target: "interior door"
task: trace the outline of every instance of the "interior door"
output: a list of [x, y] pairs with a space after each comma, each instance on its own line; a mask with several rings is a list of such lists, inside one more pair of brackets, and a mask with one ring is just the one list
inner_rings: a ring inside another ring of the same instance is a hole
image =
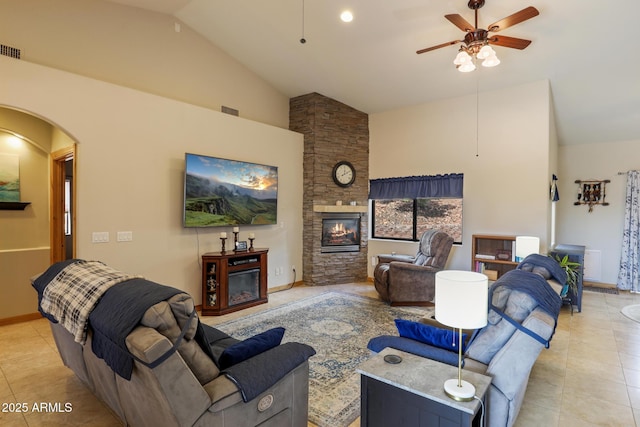
[[75, 145], [53, 152], [51, 156], [51, 228], [50, 232], [51, 250], [51, 263], [58, 262], [75, 257], [75, 186], [76, 182], [75, 175]]

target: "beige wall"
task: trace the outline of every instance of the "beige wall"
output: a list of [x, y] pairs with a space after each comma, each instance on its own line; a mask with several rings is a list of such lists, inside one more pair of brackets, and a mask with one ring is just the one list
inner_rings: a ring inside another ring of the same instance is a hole
[[[256, 246], [269, 247], [269, 287], [285, 285], [293, 279], [289, 266], [295, 265], [300, 278], [302, 266], [302, 135], [286, 130], [184, 103], [22, 61], [0, 57], [0, 104], [21, 109], [45, 117], [78, 141], [77, 184], [77, 255], [82, 258], [102, 260], [118, 269], [143, 275], [149, 279], [185, 290], [200, 303], [200, 275], [199, 258], [202, 253], [219, 249], [219, 229], [183, 229], [182, 222], [184, 152], [191, 152], [274, 165], [279, 167], [279, 197], [278, 226], [241, 227], [241, 239], [252, 230], [256, 235]], [[92, 232], [109, 231], [110, 243], [91, 244]], [[116, 231], [133, 231], [133, 242], [116, 242]], [[275, 267], [284, 268], [285, 274], [274, 276]]]
[[[600, 271], [600, 277], [594, 280], [610, 284], [616, 284], [620, 259], [624, 218], [626, 182], [626, 176], [616, 173], [640, 169], [640, 140], [561, 146], [559, 147], [559, 158], [561, 174], [559, 180], [560, 201], [558, 203], [557, 243], [584, 245], [587, 250], [600, 251], [601, 263], [593, 268]], [[606, 200], [610, 206], [595, 206], [590, 214], [586, 205], [574, 206], [573, 204], [577, 199], [577, 187], [576, 180], [590, 180], [588, 179], [601, 180], [608, 179], [612, 181], [606, 187]]]
[[201, 106], [219, 111], [222, 105], [238, 109], [241, 117], [284, 128], [288, 128], [288, 97], [282, 94], [219, 48], [209, 42], [182, 23], [180, 32], [175, 31], [175, 23], [181, 23], [175, 17], [109, 2], [97, 0], [3, 0], [0, 16], [0, 40], [5, 44], [22, 50], [22, 60], [40, 64]]
[[[551, 146], [556, 142], [550, 138], [550, 95], [548, 81], [545, 80], [507, 89], [479, 94], [479, 127], [476, 147], [476, 96], [449, 99], [370, 116], [371, 143], [370, 148], [370, 178], [451, 173], [464, 173], [463, 244], [454, 248], [448, 267], [456, 269], [470, 269], [471, 234], [535, 235], [541, 237], [541, 249], [547, 245], [549, 221], [549, 192]], [[414, 253], [418, 244], [374, 240], [369, 242], [369, 259], [380, 253]], [[369, 261], [369, 276], [373, 268]]]
[[30, 287], [29, 278], [49, 265], [49, 155], [39, 147], [50, 145], [50, 127], [37, 119], [0, 108], [0, 127], [7, 129], [12, 119], [15, 124], [15, 133], [32, 138], [32, 144], [22, 139], [16, 147], [9, 140], [15, 138], [13, 133], [0, 130], [0, 154], [19, 155], [20, 181], [20, 201], [31, 203], [23, 210], [0, 210], [0, 319], [36, 312], [37, 308], [34, 291]]

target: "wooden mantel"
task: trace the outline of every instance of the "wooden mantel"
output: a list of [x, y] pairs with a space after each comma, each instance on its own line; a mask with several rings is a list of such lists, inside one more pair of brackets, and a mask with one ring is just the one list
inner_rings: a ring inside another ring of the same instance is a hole
[[313, 205], [313, 212], [342, 213], [365, 213], [369, 210], [367, 206], [359, 205], [354, 206], [350, 205]]

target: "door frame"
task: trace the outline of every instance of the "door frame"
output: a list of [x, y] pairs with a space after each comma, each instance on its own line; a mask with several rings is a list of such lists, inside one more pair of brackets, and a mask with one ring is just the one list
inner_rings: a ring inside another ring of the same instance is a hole
[[64, 224], [65, 188], [66, 170], [65, 165], [67, 161], [73, 160], [73, 172], [71, 206], [71, 230], [72, 252], [74, 259], [76, 255], [76, 240], [75, 236], [76, 224], [76, 169], [77, 165], [76, 144], [53, 152], [51, 154], [51, 177], [50, 182], [51, 186], [50, 197], [50, 245], [51, 263], [62, 261], [66, 259]]

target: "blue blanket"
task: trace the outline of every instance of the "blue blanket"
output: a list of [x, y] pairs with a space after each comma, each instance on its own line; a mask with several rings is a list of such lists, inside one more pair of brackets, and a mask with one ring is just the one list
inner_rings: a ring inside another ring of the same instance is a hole
[[503, 287], [526, 293], [534, 299], [540, 308], [557, 320], [562, 303], [561, 298], [546, 281], [543, 277], [537, 274], [517, 269], [506, 272], [489, 288], [489, 301], [493, 301], [493, 293], [498, 289]]
[[[106, 291], [89, 315], [89, 326], [93, 331], [92, 350], [98, 357], [103, 359], [117, 374], [126, 379], [130, 379], [133, 366], [133, 358], [126, 346], [126, 337], [139, 323], [147, 309], [159, 302], [166, 300], [183, 291], [178, 289], [162, 285], [143, 279], [136, 278], [114, 285]], [[41, 309], [40, 303], [47, 285], [68, 265], [80, 261], [76, 259], [56, 263], [51, 266], [32, 283], [38, 294], [38, 310], [50, 321], [57, 324], [57, 320]], [[214, 359], [202, 327], [199, 322], [195, 339], [207, 354]]]
[[134, 279], [115, 285], [107, 290], [100, 301], [89, 316], [90, 327], [93, 331], [92, 350], [96, 356], [103, 359], [117, 374], [126, 379], [130, 380], [133, 367], [133, 359], [126, 346], [125, 340], [128, 335], [139, 323], [148, 308], [181, 292], [178, 289], [162, 285], [143, 279]]
[[549, 277], [555, 278], [562, 286], [567, 282], [567, 274], [563, 268], [559, 265], [557, 261], [550, 257], [538, 254], [529, 254], [523, 261], [518, 264], [517, 269], [523, 269], [528, 266], [539, 267], [543, 267], [549, 273]]

